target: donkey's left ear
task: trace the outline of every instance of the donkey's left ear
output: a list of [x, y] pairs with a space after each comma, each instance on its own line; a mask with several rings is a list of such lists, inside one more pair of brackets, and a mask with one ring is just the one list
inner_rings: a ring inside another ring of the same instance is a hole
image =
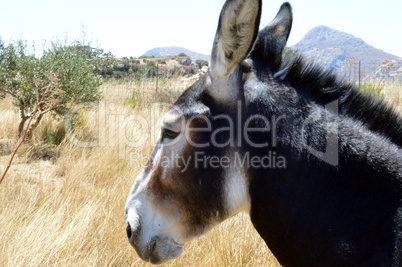
[[211, 58], [211, 74], [216, 78], [226, 78], [232, 73], [235, 68], [248, 54], [256, 38], [258, 31], [260, 21], [261, 13], [262, 0], [227, 0], [221, 12], [218, 27], [215, 38]]
[[252, 51], [251, 56], [254, 62], [259, 62], [268, 68], [270, 71], [275, 72], [279, 69], [282, 59], [282, 53], [284, 49], [288, 39], [291, 30], [293, 18], [292, 14], [292, 10], [290, 4], [286, 2], [281, 7], [273, 21], [272, 21], [262, 30], [258, 34], [258, 36]]

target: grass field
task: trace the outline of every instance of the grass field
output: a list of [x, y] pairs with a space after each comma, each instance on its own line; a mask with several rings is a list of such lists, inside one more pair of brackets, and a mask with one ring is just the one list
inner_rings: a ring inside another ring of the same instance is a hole
[[[152, 105], [156, 102], [172, 103], [190, 82], [178, 80], [159, 80], [159, 91], [155, 92], [155, 81], [135, 82], [108, 82], [102, 87], [104, 98], [97, 106], [91, 108], [81, 107], [67, 120], [73, 122], [74, 131], [65, 133], [65, 121], [60, 121], [50, 116], [45, 119], [39, 127], [32, 142], [22, 147], [7, 177], [0, 187], [0, 266], [149, 266], [140, 260], [127, 241], [123, 212], [126, 199], [135, 177], [142, 167], [153, 146], [153, 136], [159, 127], [159, 118], [168, 105]], [[240, 214], [215, 228], [206, 235], [186, 245], [183, 256], [162, 266], [280, 266], [252, 226], [248, 216]], [[17, 140], [16, 136], [18, 119], [18, 114], [7, 99], [0, 102], [0, 173], [4, 169]], [[402, 89], [398, 86], [388, 86], [384, 92], [386, 98], [399, 106], [400, 111], [402, 104]]]

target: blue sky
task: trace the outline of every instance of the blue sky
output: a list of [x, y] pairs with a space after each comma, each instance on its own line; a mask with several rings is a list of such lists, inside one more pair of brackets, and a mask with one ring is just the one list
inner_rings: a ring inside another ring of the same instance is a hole
[[[23, 38], [40, 46], [44, 39], [48, 41], [57, 38], [63, 39], [67, 36], [71, 41], [80, 37], [85, 30], [87, 39], [119, 57], [128, 56], [139, 56], [151, 48], [162, 46], [181, 46], [194, 51], [206, 54], [210, 53], [220, 11], [225, 0], [116, 0], [112, 1], [76, 0], [15, 0], [2, 3], [0, 13], [0, 38], [7, 42], [12, 39]], [[347, 32], [361, 38], [369, 44], [387, 52], [402, 57], [402, 1], [398, 0], [369, 1], [355, 0], [320, 1], [315, 0], [290, 1], [293, 7], [294, 21], [288, 45], [292, 45], [298, 42], [309, 30], [316, 26], [325, 25], [335, 29]], [[263, 0], [263, 7], [261, 25], [266, 25], [273, 19], [283, 1], [273, 0]]]

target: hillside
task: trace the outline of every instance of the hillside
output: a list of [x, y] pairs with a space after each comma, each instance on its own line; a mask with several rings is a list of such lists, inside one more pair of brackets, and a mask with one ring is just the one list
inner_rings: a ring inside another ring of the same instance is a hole
[[177, 55], [175, 56], [141, 56], [140, 58], [126, 57], [120, 59], [116, 59], [113, 64], [110, 64], [99, 69], [98, 73], [105, 78], [110, 78], [119, 79], [126, 78], [135, 79], [152, 78], [157, 76], [161, 78], [170, 78], [178, 76], [191, 76], [199, 74], [203, 66], [207, 66], [209, 62], [200, 60], [193, 61], [188, 55]]
[[[307, 60], [312, 60], [327, 69], [331, 69], [337, 71], [341, 76], [346, 78], [353, 82], [363, 78], [367, 80], [375, 78], [388, 79], [393, 79], [396, 77], [402, 78], [402, 58], [385, 52], [366, 43], [365, 41], [350, 34], [330, 28], [326, 26], [318, 26], [311, 30], [296, 44], [292, 48], [301, 52]], [[143, 56], [148, 57], [155, 57], [155, 59], [185, 54], [191, 58], [193, 65], [196, 60], [209, 61], [210, 56], [198, 53], [184, 48], [172, 46], [173, 47], [160, 47], [154, 48], [145, 53]]]
[[210, 56], [195, 52], [184, 48], [172, 46], [173, 47], [160, 47], [154, 48], [148, 51], [144, 54], [142, 56], [150, 57], [154, 56], [155, 57], [160, 57], [175, 56], [180, 54], [183, 53], [187, 55], [194, 61], [198, 60], [202, 60], [209, 61]]
[[361, 39], [350, 34], [332, 29], [326, 26], [319, 26], [314, 28], [305, 35], [302, 40], [292, 47], [293, 49], [297, 49], [301, 52], [308, 58], [314, 58], [319, 64], [336, 70], [342, 68], [348, 61], [359, 62], [362, 64], [375, 64], [378, 66], [387, 60], [388, 61], [402, 62], [402, 58], [395, 56], [373, 47], [366, 43]]

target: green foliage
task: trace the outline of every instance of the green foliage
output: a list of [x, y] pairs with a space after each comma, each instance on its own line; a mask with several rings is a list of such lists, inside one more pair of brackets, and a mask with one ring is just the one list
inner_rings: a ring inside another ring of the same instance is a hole
[[188, 70], [188, 74], [193, 75], [194, 75], [199, 71], [193, 68], [189, 68]]
[[41, 141], [48, 144], [59, 145], [63, 140], [66, 134], [66, 132], [63, 121], [58, 122], [54, 125], [53, 121], [49, 120], [48, 121], [44, 121], [39, 129], [39, 133]]
[[[0, 39], [0, 51], [4, 51], [5, 49], [5, 45], [2, 39]], [[5, 99], [6, 94], [3, 90], [0, 90], [0, 99], [1, 101], [4, 97]], [[1, 77], [5, 76], [5, 71], [4, 69], [0, 67], [0, 80], [1, 78]], [[0, 62], [3, 62], [3, 58], [5, 57], [1, 52], [0, 54]], [[4, 83], [3, 85], [0, 81], [0, 88], [4, 87]]]
[[147, 61], [146, 64], [146, 66], [151, 67], [155, 67], [156, 65], [155, 61]]
[[384, 88], [380, 85], [373, 84], [367, 83], [365, 83], [360, 85], [359, 91], [363, 93], [364, 94], [372, 95], [378, 98], [383, 98], [384, 96]]
[[208, 61], [202, 60], [196, 60], [196, 62], [195, 62], [199, 69], [200, 69], [204, 66], [208, 66], [209, 65]]
[[57, 104], [53, 109], [58, 113], [64, 113], [68, 108], [67, 104], [72, 104], [87, 103], [97, 101], [101, 98], [100, 93], [98, 89], [101, 84], [101, 77], [95, 73], [99, 63], [99, 59], [103, 57], [103, 51], [98, 49], [92, 49], [91, 47], [82, 45], [68, 46], [53, 45], [53, 47], [44, 54], [40, 61], [40, 73], [43, 75], [41, 81], [41, 87], [52, 84], [55, 91], [59, 91], [57, 99]]
[[[0, 90], [3, 94], [7, 93], [19, 99], [28, 106], [32, 105], [35, 101], [34, 96], [38, 86], [35, 83], [37, 76], [39, 65], [39, 61], [33, 54], [29, 54], [25, 42], [19, 41], [11, 45], [7, 46], [4, 45], [0, 46]], [[34, 87], [33, 91], [30, 87]]]
[[[139, 80], [158, 77], [161, 78], [169, 78], [178, 76], [191, 75], [198, 73], [199, 67], [191, 65], [191, 60], [188, 56], [182, 57], [176, 57], [157, 58], [151, 57], [140, 57], [140, 59], [131, 57], [129, 58], [125, 57], [120, 59], [117, 59], [111, 64], [107, 68], [103, 68], [101, 74], [105, 78], [109, 79], [110, 78], [118, 80], [125, 79], [130, 79]], [[176, 60], [181, 65], [180, 67], [167, 64], [167, 60]], [[199, 65], [208, 65], [208, 61], [199, 61]]]
[[0, 41], [0, 92], [11, 95], [14, 99], [13, 103], [19, 108], [21, 120], [19, 127], [19, 136], [24, 129], [25, 122], [29, 119], [33, 120], [31, 126], [29, 136], [39, 123], [45, 113], [52, 112], [62, 115], [74, 104], [94, 102], [99, 100], [101, 96], [98, 89], [102, 81], [100, 74], [113, 60], [113, 56], [104, 52], [100, 49], [91, 48], [89, 44], [85, 44], [82, 42], [76, 42], [72, 45], [57, 43], [52, 43], [51, 47], [43, 52], [41, 57], [36, 57], [34, 53], [27, 48], [26, 42], [20, 40], [10, 43], [7, 47]]
[[182, 57], [179, 59], [179, 63], [182, 65], [186, 66], [190, 66], [192, 63], [192, 61], [190, 57]]
[[116, 79], [120, 79], [124, 78], [124, 73], [121, 71], [113, 71], [113, 77]]

